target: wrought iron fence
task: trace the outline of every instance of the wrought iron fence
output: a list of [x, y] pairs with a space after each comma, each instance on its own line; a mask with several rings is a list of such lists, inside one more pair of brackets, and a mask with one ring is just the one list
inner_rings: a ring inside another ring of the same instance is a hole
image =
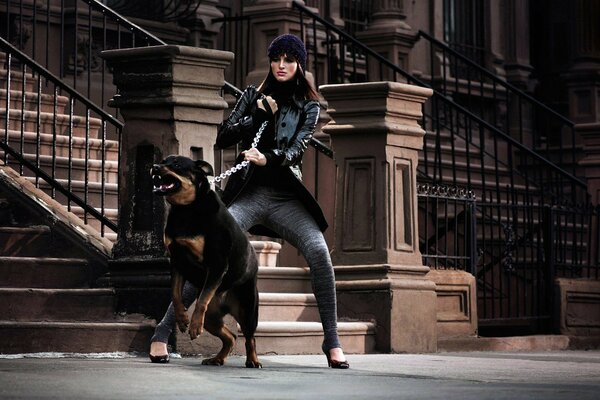
[[444, 269], [461, 270], [475, 274], [477, 261], [476, 239], [475, 235], [477, 231], [476, 223], [475, 196], [473, 192], [455, 187], [422, 183], [417, 185], [418, 196], [420, 249], [423, 259], [423, 264], [435, 269]]
[[523, 91], [507, 82], [452, 48], [420, 30], [419, 37], [427, 46], [429, 54], [429, 71], [425, 74], [429, 85], [495, 127], [569, 172], [576, 177], [578, 156], [574, 123]]

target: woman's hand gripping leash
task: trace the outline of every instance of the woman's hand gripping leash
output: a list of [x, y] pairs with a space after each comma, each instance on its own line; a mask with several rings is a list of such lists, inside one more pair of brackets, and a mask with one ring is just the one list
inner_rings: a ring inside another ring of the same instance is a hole
[[[251, 148], [241, 153], [244, 155], [244, 160], [255, 164], [259, 166], [265, 166], [267, 162], [266, 158], [254, 145]], [[269, 110], [273, 115], [277, 112], [278, 108], [276, 101], [270, 96], [261, 96], [261, 98], [257, 100], [257, 107], [265, 111]]]
[[[269, 121], [264, 121], [257, 132], [250, 149], [242, 152], [245, 160], [214, 178], [214, 180], [210, 183], [216, 184], [245, 167], [251, 162], [257, 165], [262, 166], [266, 165], [266, 157], [256, 148], [263, 132]], [[266, 107], [270, 108], [272, 115], [279, 109], [275, 100], [270, 96], [262, 96], [257, 101], [257, 106], [264, 111], [267, 111]]]

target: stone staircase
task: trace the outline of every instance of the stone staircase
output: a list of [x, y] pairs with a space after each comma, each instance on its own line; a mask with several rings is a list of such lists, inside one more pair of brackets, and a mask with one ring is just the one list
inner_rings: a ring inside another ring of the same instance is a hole
[[[116, 292], [111, 288], [94, 288], [94, 281], [104, 272], [105, 263], [116, 235], [109, 231], [103, 239], [98, 234], [99, 224], [90, 219], [88, 225], [83, 224], [81, 208], [71, 205], [69, 211], [65, 198], [59, 194], [54, 199], [50, 198], [51, 189], [43, 180], [35, 187], [36, 178], [25, 169], [22, 177], [16, 172], [18, 165], [9, 158], [8, 165], [2, 166], [6, 181], [0, 190], [6, 209], [0, 220], [0, 297], [7, 306], [0, 313], [0, 353], [55, 351], [70, 352], [147, 351], [154, 323], [140, 315], [116, 315]], [[69, 99], [63, 96], [38, 95], [33, 75], [11, 72], [8, 132], [5, 132], [7, 108], [6, 71], [0, 71], [0, 122], [0, 136], [22, 152], [25, 158], [48, 170], [56, 163], [55, 178], [66, 186], [70, 183], [73, 192], [83, 198], [87, 180], [88, 200], [93, 204], [100, 204], [100, 193], [104, 184], [106, 216], [117, 221], [117, 181], [118, 141], [99, 139], [100, 122], [92, 117], [87, 122], [90, 128], [86, 139], [85, 119], [77, 115], [69, 116]], [[322, 339], [322, 330], [307, 268], [276, 267], [272, 253], [269, 260], [263, 260], [259, 275], [259, 288], [261, 295], [257, 340], [261, 352], [284, 354], [319, 353]], [[341, 322], [339, 327], [342, 342], [347, 353], [367, 353], [375, 350], [374, 322]], [[81, 242], [82, 238], [70, 230], [88, 232], [82, 242], [94, 240], [101, 244], [100, 257], [91, 266], [89, 251], [74, 250], [91, 243], [74, 245], [72, 241]], [[256, 242], [255, 246], [264, 257], [271, 252], [269, 242]], [[61, 221], [58, 233], [55, 223], [46, 224], [46, 220]], [[103, 151], [106, 155], [103, 172], [100, 157]], [[67, 135], [69, 124], [73, 124], [73, 135]], [[63, 235], [72, 236], [71, 241], [63, 239]], [[57, 129], [51, 124], [55, 118]], [[51, 212], [46, 208], [52, 203]]]
[[[276, 266], [276, 256], [281, 246], [277, 242], [252, 242], [259, 256], [259, 277], [258, 281], [259, 297], [259, 321], [256, 334], [257, 348], [259, 354], [317, 354], [321, 352], [323, 333], [315, 298], [312, 293], [309, 269], [302, 267], [284, 267]], [[376, 322], [352, 321], [341, 320], [338, 324], [340, 339], [346, 353], [363, 354], [376, 352], [375, 334]], [[209, 354], [217, 351], [220, 347], [220, 342], [209, 334], [203, 333], [201, 337], [192, 342], [187, 334], [177, 333], [177, 351], [183, 354]], [[245, 354], [243, 335], [234, 320], [228, 316], [226, 323], [232, 332], [239, 332], [235, 352], [239, 354]], [[189, 311], [191, 313], [194, 308], [193, 304]]]
[[[68, 96], [38, 93], [38, 76], [28, 72], [24, 73], [19, 70], [12, 70], [9, 77], [6, 70], [0, 68], [0, 135], [12, 148], [22, 153], [24, 158], [44, 171], [65, 187], [70, 188], [72, 192], [98, 209], [104, 208], [105, 215], [116, 223], [118, 212], [118, 153], [119, 143], [111, 137], [115, 134], [109, 132], [107, 138], [103, 139], [103, 121], [92, 114], [88, 117], [79, 114], [77, 101], [71, 102]], [[52, 188], [42, 179], [36, 184], [47, 194], [52, 194]], [[79, 217], [84, 218], [84, 211], [71, 203], [69, 210]], [[22, 175], [31, 182], [37, 182], [34, 174], [25, 167]], [[67, 201], [62, 194], [56, 193], [54, 198], [68, 208]], [[18, 170], [20, 166], [15, 160], [9, 157], [7, 165]], [[90, 218], [87, 223], [99, 230], [100, 226], [99, 222]], [[106, 237], [114, 241], [117, 235], [112, 232], [106, 232]], [[0, 52], [0, 65], [4, 65], [6, 55]], [[7, 82], [10, 77], [10, 92]], [[11, 99], [7, 108], [7, 98]], [[0, 158], [5, 153], [0, 150]]]
[[120, 352], [147, 351], [147, 346], [154, 328], [154, 322], [141, 315], [120, 315], [116, 313], [116, 297], [113, 289], [107, 288], [101, 289], [92, 287], [95, 279], [103, 273], [110, 244], [106, 239], [102, 239], [78, 218], [64, 210], [63, 206], [35, 188], [31, 182], [6, 166], [0, 166], [0, 303], [4, 304], [0, 309], [0, 354], [43, 352]]

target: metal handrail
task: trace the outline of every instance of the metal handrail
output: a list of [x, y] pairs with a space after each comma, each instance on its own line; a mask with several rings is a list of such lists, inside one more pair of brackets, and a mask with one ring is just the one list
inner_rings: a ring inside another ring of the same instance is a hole
[[334, 25], [317, 15], [307, 8], [295, 0], [293, 0], [292, 6], [301, 11], [300, 18], [302, 35], [304, 35], [304, 26], [302, 14], [306, 14], [315, 20], [326, 26], [330, 30], [336, 33], [381, 63], [391, 68], [392, 70], [401, 75], [409, 82], [424, 87], [429, 88], [433, 90], [433, 95], [461, 112], [477, 123], [482, 125], [493, 133], [508, 141], [522, 151], [533, 157], [549, 168], [562, 175], [566, 178], [582, 188], [587, 188], [587, 184], [528, 147], [519, 142], [486, 121], [480, 118], [465, 108], [455, 103], [430, 85], [415, 77], [376, 52]]
[[195, 3], [187, 2], [184, 9], [180, 10], [181, 3], [174, 0], [162, 1], [163, 0], [149, 2], [147, 1], [142, 2], [138, 1], [122, 0], [121, 1], [109, 2], [110, 6], [115, 8], [128, 15], [140, 18], [149, 19], [166, 22], [186, 19], [195, 13], [201, 4], [201, 0]]
[[304, 36], [304, 25], [302, 21], [302, 13], [306, 14], [316, 21], [326, 26], [330, 30], [342, 36], [346, 40], [350, 42], [355, 46], [372, 56], [378, 61], [390, 67], [409, 81], [424, 87], [430, 88], [429, 85], [415, 77], [376, 52], [342, 30], [313, 12], [297, 1], [293, 0], [291, 5], [302, 12], [300, 16], [301, 22], [300, 27], [302, 36]]
[[117, 225], [99, 212], [93, 207], [88, 204], [78, 196], [67, 189], [44, 171], [26, 159], [18, 152], [4, 142], [0, 140], [0, 146], [5, 152], [9, 154], [46, 182], [52, 187], [68, 198], [83, 209], [88, 213], [99, 221], [105, 226], [116, 232], [117, 230]]
[[21, 51], [16, 48], [3, 38], [0, 36], [0, 46], [4, 50], [12, 54], [14, 54], [32, 70], [38, 73], [48, 80], [58, 86], [67, 93], [80, 101], [95, 112], [121, 129], [124, 125], [117, 119], [99, 107], [89, 99], [67, 84], [62, 81], [62, 80]]
[[112, 17], [113, 21], [122, 25], [127, 28], [134, 33], [145, 35], [148, 42], [153, 41], [157, 45], [166, 45], [167, 43], [157, 37], [146, 30], [137, 25], [133, 23], [123, 16], [100, 2], [96, 0], [81, 0], [88, 4], [97, 11], [109, 16]]
[[564, 116], [528, 94], [506, 81], [499, 78], [495, 74], [461, 54], [442, 42], [423, 31], [419, 30], [417, 38], [422, 37], [435, 44], [475, 69], [497, 83], [533, 103], [537, 106], [552, 114], [561, 120], [570, 127], [574, 127], [575, 123]]
[[[65, 83], [45, 68], [36, 63], [35, 61], [9, 43], [4, 38], [0, 37], [0, 46], [11, 58], [14, 54], [17, 59], [31, 70], [44, 77], [47, 81], [51, 82], [73, 98], [85, 105], [89, 109], [101, 116], [103, 120], [113, 125], [119, 133], [123, 129], [123, 124], [115, 118], [97, 106], [90, 100]], [[102, 225], [107, 227], [116, 232], [117, 230], [117, 225], [78, 196], [70, 191], [40, 168], [24, 158], [20, 153], [15, 150], [7, 143], [1, 140], [0, 145], [5, 152], [9, 154], [30, 170], [49, 184], [52, 188], [57, 190], [83, 209], [86, 213], [97, 219]]]

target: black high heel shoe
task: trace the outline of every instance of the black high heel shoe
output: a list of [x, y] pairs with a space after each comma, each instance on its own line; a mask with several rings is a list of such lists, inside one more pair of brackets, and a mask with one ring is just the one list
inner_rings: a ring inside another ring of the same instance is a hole
[[349, 368], [349, 364], [347, 360], [342, 361], [332, 360], [329, 351], [322, 347], [322, 350], [326, 356], [328, 364], [328, 367], [335, 369], [347, 369]]
[[160, 363], [164, 364], [169, 363], [169, 354], [156, 356], [149, 354], [149, 357], [152, 363]]

